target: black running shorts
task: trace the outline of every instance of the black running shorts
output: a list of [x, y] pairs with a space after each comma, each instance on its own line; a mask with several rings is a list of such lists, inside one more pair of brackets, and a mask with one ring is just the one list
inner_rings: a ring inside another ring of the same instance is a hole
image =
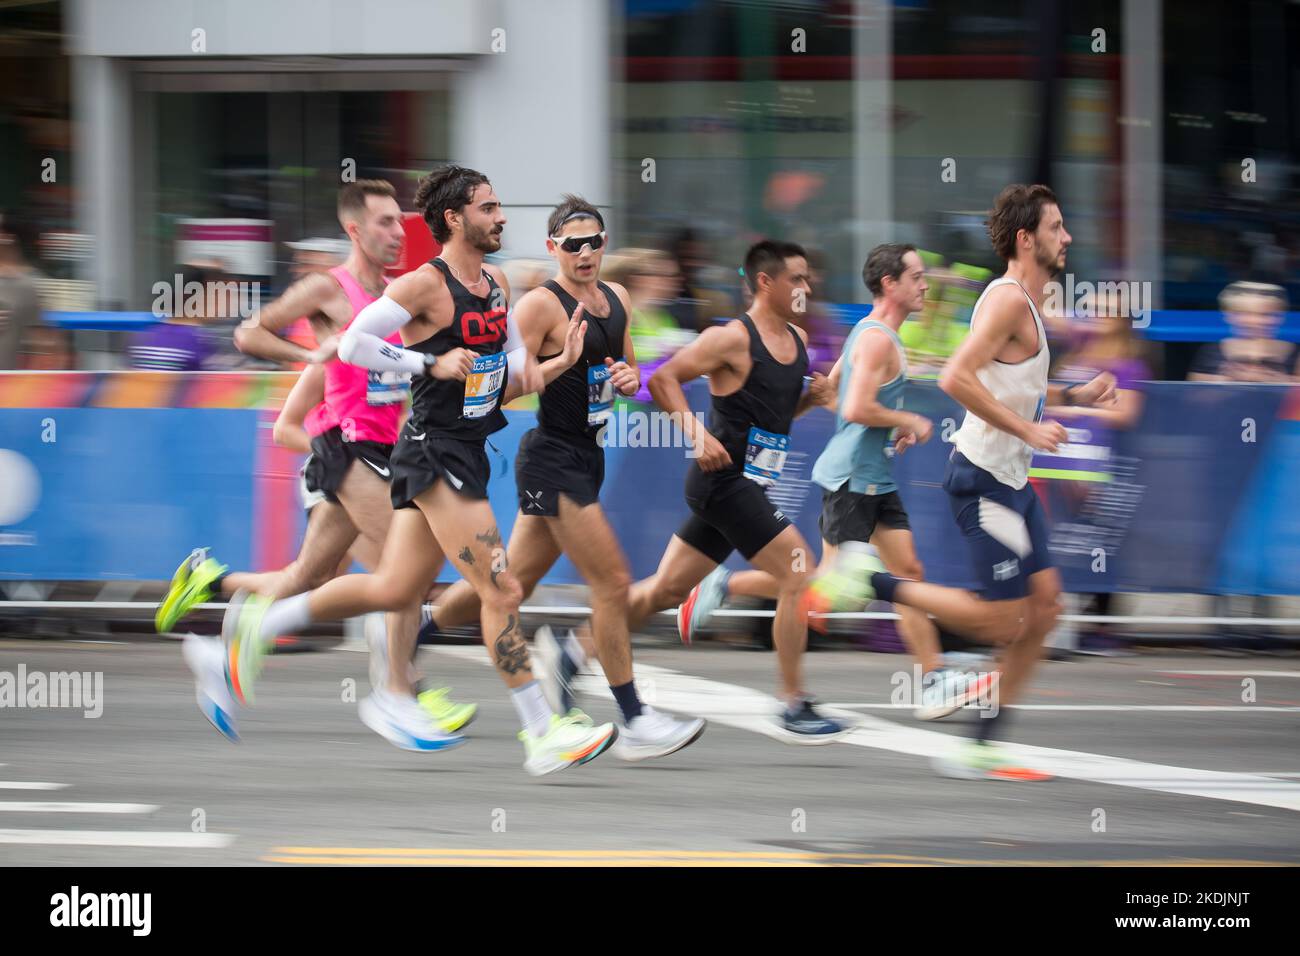
[[325, 499], [337, 503], [337, 493], [353, 461], [360, 461], [379, 478], [387, 482], [393, 478], [389, 460], [395, 446], [371, 441], [345, 441], [340, 427], [336, 426], [312, 439], [310, 456], [303, 472], [304, 484], [307, 492], [323, 494]]
[[425, 431], [415, 431], [409, 422], [403, 428], [392, 456], [393, 474], [391, 496], [394, 509], [415, 507], [414, 499], [441, 479], [446, 480], [457, 494], [470, 500], [485, 500], [489, 497], [487, 487], [491, 471], [483, 439], [466, 440], [428, 435]]
[[847, 541], [868, 543], [878, 526], [890, 529], [910, 530], [909, 519], [899, 494], [893, 491], [880, 495], [859, 494], [849, 490], [849, 485], [846, 481], [837, 491], [823, 491], [823, 505], [819, 525], [822, 537], [830, 545], [837, 546]]
[[520, 443], [515, 464], [516, 479], [520, 511], [524, 514], [556, 517], [559, 513], [559, 496], [563, 495], [581, 507], [596, 503], [604, 480], [605, 464], [603, 448], [593, 442], [579, 442], [550, 434], [539, 429], [533, 429], [524, 435]]
[[677, 537], [718, 563], [722, 562], [736, 549], [749, 561], [792, 523], [767, 497], [763, 487], [733, 467], [720, 472], [704, 473], [694, 462], [688, 471], [685, 488], [686, 500], [693, 514], [677, 532]]

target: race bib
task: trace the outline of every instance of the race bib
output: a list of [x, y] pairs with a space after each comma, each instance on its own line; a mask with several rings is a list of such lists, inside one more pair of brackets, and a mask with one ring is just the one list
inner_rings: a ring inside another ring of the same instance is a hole
[[748, 434], [744, 471], [744, 476], [766, 487], [773, 485], [780, 477], [787, 456], [790, 440], [788, 435], [779, 435], [752, 426]]
[[587, 375], [588, 395], [588, 416], [587, 423], [589, 427], [597, 427], [606, 423], [611, 415], [614, 396], [614, 390], [610, 377], [610, 368], [602, 364], [589, 366]]
[[368, 372], [366, 398], [367, 404], [371, 406], [384, 406], [402, 403], [410, 387], [410, 374], [398, 372], [380, 372], [372, 370]]
[[474, 358], [470, 372], [466, 378], [463, 417], [469, 419], [485, 417], [497, 407], [504, 384], [508, 358], [504, 352], [489, 355], [481, 355]]

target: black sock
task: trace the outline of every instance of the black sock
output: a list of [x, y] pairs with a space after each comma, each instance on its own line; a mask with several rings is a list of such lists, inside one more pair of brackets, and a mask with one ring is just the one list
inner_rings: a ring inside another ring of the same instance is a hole
[[895, 591], [901, 580], [886, 572], [875, 572], [871, 574], [871, 584], [877, 599], [891, 603], [895, 602]]
[[982, 743], [988, 743], [991, 738], [1002, 733], [1006, 727], [1003, 711], [1000, 708], [996, 711], [989, 712], [981, 711], [977, 719], [977, 724], [975, 732], [975, 739]]
[[623, 715], [625, 724], [629, 722], [642, 713], [642, 704], [637, 694], [634, 681], [630, 681], [625, 684], [618, 686], [611, 686], [611, 690]]
[[227, 575], [223, 573], [219, 575], [209, 584], [210, 594], [213, 596], [221, 596], [223, 593], [222, 587]]
[[421, 627], [418, 634], [417, 646], [421, 644], [430, 644], [435, 643], [442, 637], [442, 633], [435, 621], [431, 618], [428, 622]]

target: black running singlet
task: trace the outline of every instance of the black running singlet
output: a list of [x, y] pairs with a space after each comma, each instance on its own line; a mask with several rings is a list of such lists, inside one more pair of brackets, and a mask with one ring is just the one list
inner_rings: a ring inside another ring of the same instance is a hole
[[466, 381], [436, 379], [426, 376], [414, 377], [412, 383], [411, 427], [428, 435], [466, 440], [481, 440], [507, 425], [500, 401], [505, 389], [508, 373], [503, 347], [507, 332], [507, 306], [504, 294], [492, 277], [488, 274], [488, 293], [482, 297], [472, 294], [457, 280], [443, 260], [435, 258], [430, 262], [443, 273], [454, 304], [454, 316], [450, 325], [421, 342], [407, 346], [411, 350], [428, 354], [441, 355], [455, 348], [464, 348], [478, 354]]
[[749, 352], [752, 363], [751, 371], [740, 389], [727, 396], [712, 396], [709, 431], [727, 450], [737, 468], [745, 472], [747, 463], [754, 468], [756, 457], [768, 452], [759, 459], [758, 466], [779, 451], [779, 460], [783, 461], [796, 408], [804, 388], [803, 380], [809, 364], [808, 354], [802, 340], [793, 327], [786, 326], [797, 347], [796, 359], [788, 365], [777, 362], [768, 351], [753, 321], [747, 313], [739, 316], [749, 335]]
[[[595, 443], [598, 430], [612, 416], [613, 388], [608, 379], [606, 356], [618, 361], [624, 358], [623, 349], [627, 324], [627, 314], [617, 294], [605, 283], [597, 282], [609, 305], [609, 315], [602, 319], [583, 310], [587, 328], [582, 353], [574, 363], [549, 384], [539, 398], [538, 427], [547, 434]], [[567, 316], [571, 318], [579, 303], [557, 281], [549, 280], [544, 285], [561, 303]], [[539, 356], [537, 361], [542, 362], [555, 356]]]

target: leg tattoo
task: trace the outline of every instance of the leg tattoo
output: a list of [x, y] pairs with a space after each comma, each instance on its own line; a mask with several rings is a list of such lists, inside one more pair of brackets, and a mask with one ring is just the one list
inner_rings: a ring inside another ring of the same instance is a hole
[[527, 645], [518, 631], [515, 615], [510, 615], [505, 627], [495, 640], [496, 666], [507, 674], [512, 675], [529, 668], [530, 664]]

